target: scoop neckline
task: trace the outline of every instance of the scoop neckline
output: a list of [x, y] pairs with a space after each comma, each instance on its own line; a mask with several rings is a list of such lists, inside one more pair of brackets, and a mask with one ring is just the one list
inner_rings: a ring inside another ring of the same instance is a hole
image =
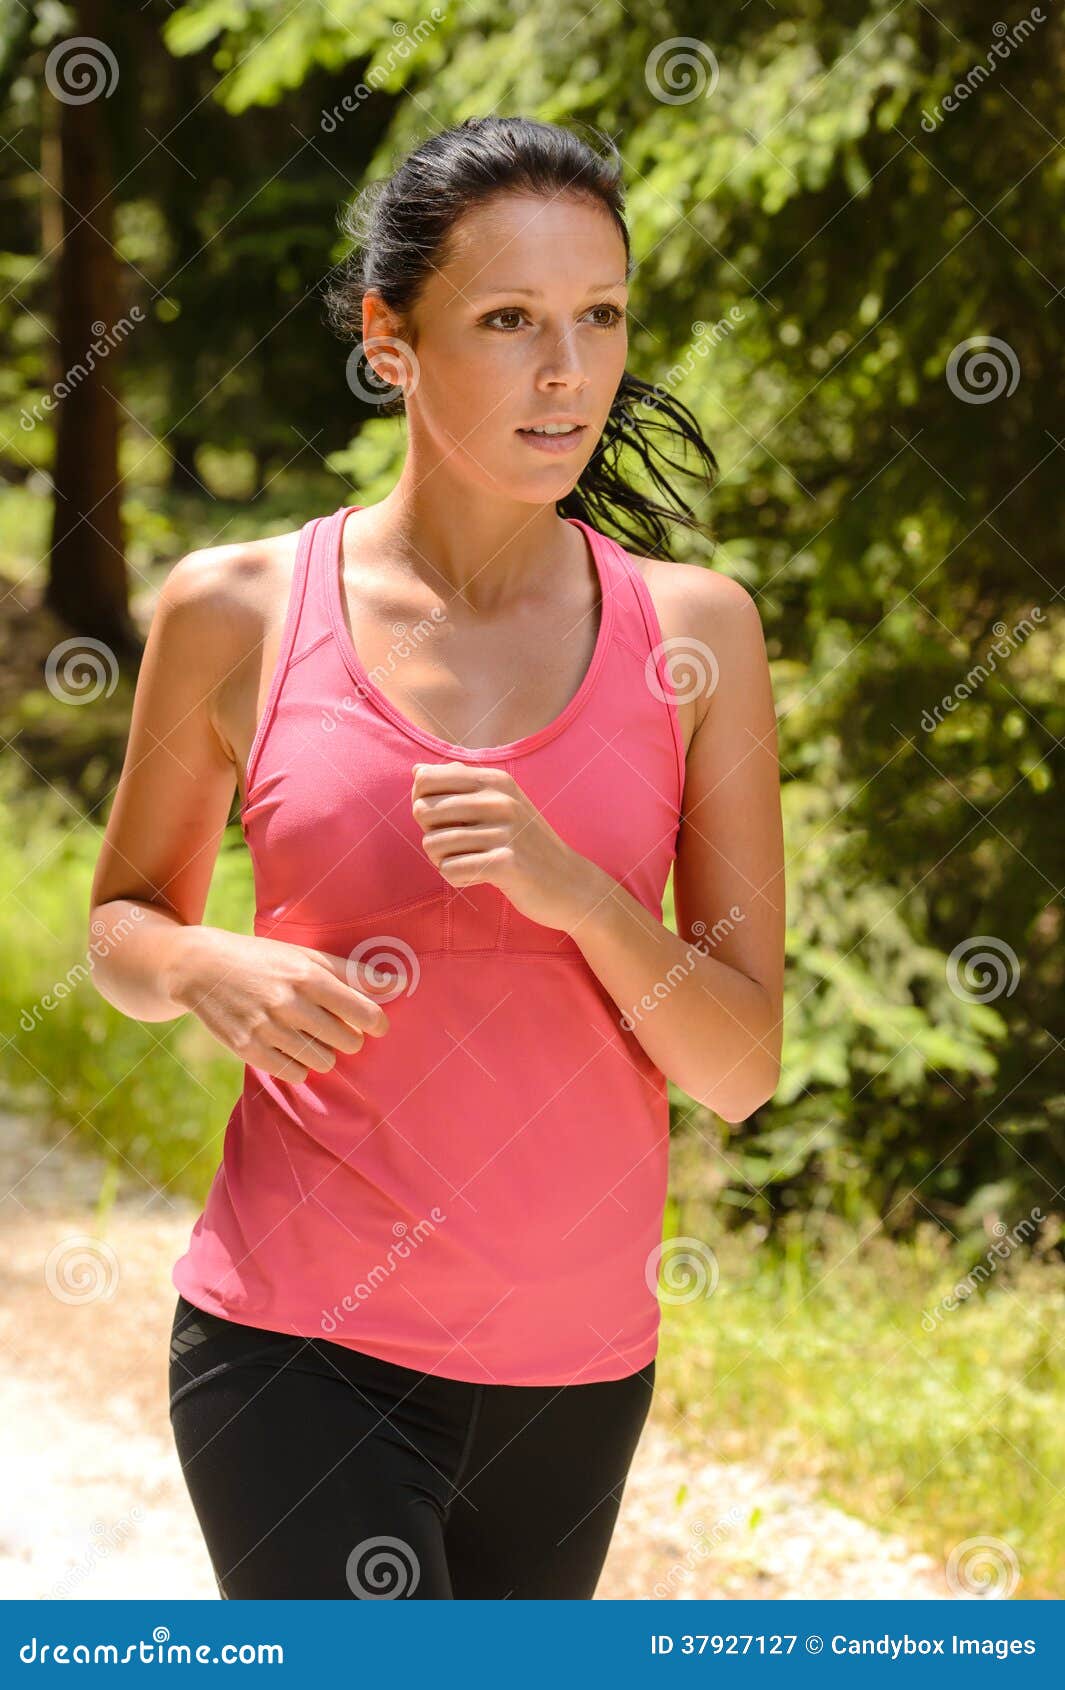
[[448, 741], [417, 725], [393, 704], [373, 680], [360, 657], [345, 618], [341, 587], [343, 560], [343, 537], [348, 516], [366, 506], [343, 507], [333, 542], [327, 548], [327, 603], [333, 634], [346, 667], [360, 689], [405, 735], [453, 760], [479, 761], [517, 757], [538, 747], [561, 732], [584, 705], [593, 688], [604, 663], [613, 628], [615, 604], [613, 575], [605, 554], [606, 540], [591, 525], [574, 516], [562, 519], [584, 531], [600, 584], [600, 624], [593, 654], [580, 684], [560, 713], [541, 729], [512, 741], [496, 745], [468, 748]]

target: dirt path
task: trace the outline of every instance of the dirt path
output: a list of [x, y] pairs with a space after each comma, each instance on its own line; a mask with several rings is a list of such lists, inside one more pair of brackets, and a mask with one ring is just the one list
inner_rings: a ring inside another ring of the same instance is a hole
[[[123, 1195], [103, 1218], [95, 1213], [103, 1168], [71, 1136], [50, 1147], [27, 1122], [5, 1116], [0, 1131], [0, 1410], [8, 1456], [0, 1534], [0, 1594], [6, 1598], [218, 1598], [215, 1583], [172, 1443], [166, 1403], [167, 1343], [175, 1296], [169, 1267], [185, 1247], [197, 1210], [149, 1190]], [[940, 1567], [901, 1542], [814, 1500], [807, 1484], [770, 1478], [751, 1463], [691, 1460], [669, 1429], [669, 1411], [656, 1397], [626, 1488], [618, 1526], [597, 1594], [599, 1598], [949, 1597]]]

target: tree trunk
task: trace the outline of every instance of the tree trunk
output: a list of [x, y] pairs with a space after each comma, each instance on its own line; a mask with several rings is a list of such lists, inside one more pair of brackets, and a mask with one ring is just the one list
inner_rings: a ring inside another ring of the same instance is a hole
[[203, 494], [204, 487], [196, 469], [195, 456], [198, 440], [193, 432], [179, 428], [169, 434], [166, 444], [171, 454], [169, 488], [173, 494]]
[[[76, 630], [104, 640], [119, 652], [139, 651], [142, 642], [129, 614], [121, 503], [117, 390], [121, 342], [136, 326], [122, 321], [119, 267], [112, 243], [111, 148], [105, 103], [116, 79], [113, 64], [98, 45], [79, 48], [76, 69], [65, 63], [75, 55], [57, 55], [44, 98], [52, 103], [59, 130], [61, 242], [55, 272], [56, 303], [54, 500], [50, 571], [44, 602]], [[108, 32], [99, 0], [77, 0], [75, 34], [106, 42]]]

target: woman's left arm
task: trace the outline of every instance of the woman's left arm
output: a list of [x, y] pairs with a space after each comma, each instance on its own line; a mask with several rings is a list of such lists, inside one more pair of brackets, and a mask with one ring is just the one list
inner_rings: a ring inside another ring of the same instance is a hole
[[683, 810], [673, 871], [678, 933], [673, 933], [600, 866], [582, 858], [577, 906], [583, 911], [566, 925], [588, 964], [626, 1016], [625, 1021], [655, 1064], [684, 1091], [730, 1122], [741, 1122], [773, 1095], [779, 1079], [782, 1036], [785, 900], [783, 845], [775, 712], [763, 632], [755, 601], [739, 584], [719, 574], [692, 569], [685, 589], [691, 633], [682, 648], [705, 653], [708, 688], [686, 758]]

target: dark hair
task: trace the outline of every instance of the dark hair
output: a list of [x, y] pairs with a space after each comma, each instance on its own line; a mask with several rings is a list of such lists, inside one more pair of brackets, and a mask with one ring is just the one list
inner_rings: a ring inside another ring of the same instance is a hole
[[[341, 214], [340, 225], [355, 245], [323, 290], [327, 319], [341, 337], [361, 343], [363, 295], [373, 289], [401, 318], [411, 310], [429, 273], [446, 262], [447, 241], [459, 217], [503, 191], [580, 195], [603, 206], [612, 216], [624, 242], [627, 278], [633, 269], [628, 231], [624, 221], [620, 155], [611, 140], [595, 129], [602, 151], [564, 127], [520, 117], [469, 118], [457, 126], [434, 133], [409, 153], [388, 178], [369, 184]], [[653, 460], [657, 456], [666, 469], [686, 470], [685, 464], [668, 456], [662, 445], [690, 446], [697, 460], [695, 472], [712, 489], [719, 465], [692, 414], [678, 399], [624, 371], [599, 442], [575, 487], [558, 503], [558, 512], [601, 526], [604, 517], [635, 550], [669, 557], [669, 530], [676, 524], [709, 532]], [[619, 471], [619, 461], [627, 449], [637, 453], [652, 484], [669, 500], [661, 504], [629, 483]], [[378, 406], [379, 414], [401, 414], [405, 405], [401, 391]], [[364, 383], [370, 389], [380, 379], [371, 375]]]

